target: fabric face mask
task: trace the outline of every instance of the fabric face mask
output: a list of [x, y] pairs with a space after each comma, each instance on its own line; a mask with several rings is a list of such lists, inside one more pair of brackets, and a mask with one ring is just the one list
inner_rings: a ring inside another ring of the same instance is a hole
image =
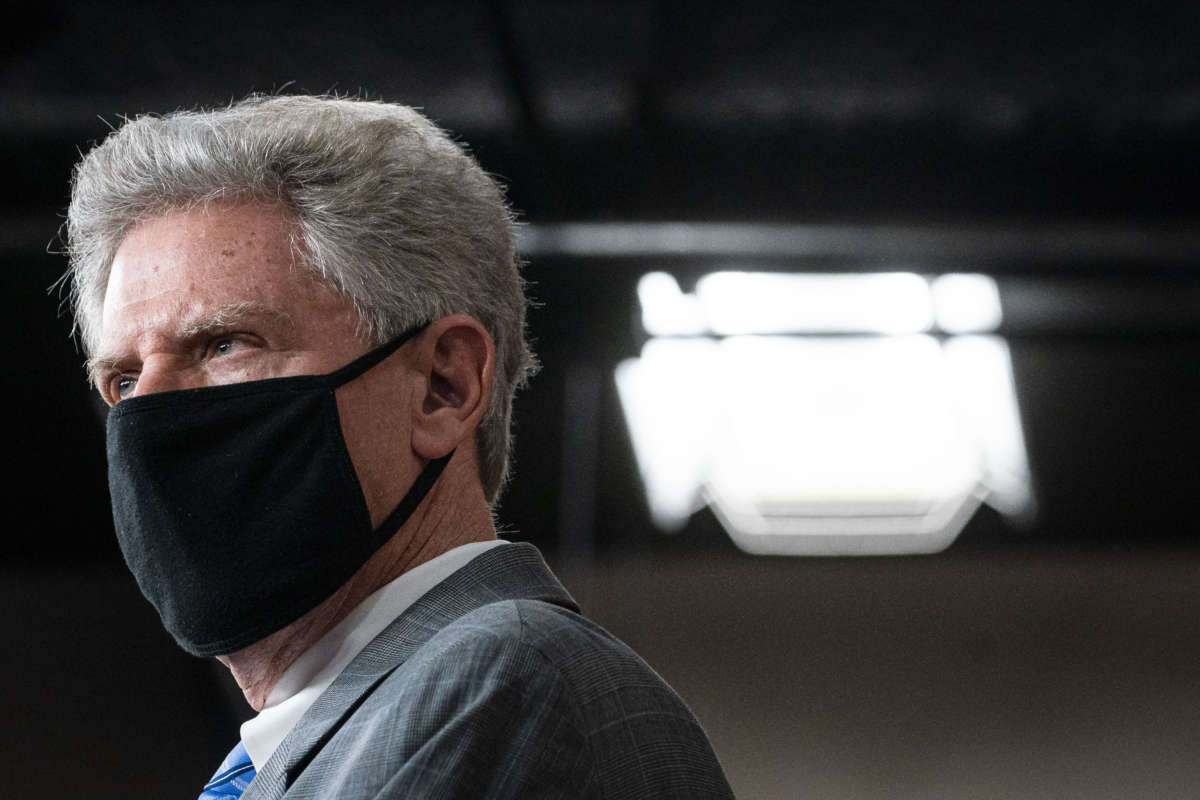
[[409, 517], [434, 484], [452, 453], [430, 462], [385, 521], [375, 529], [345, 443], [334, 391], [385, 359], [426, 326], [411, 329], [333, 373], [267, 379], [236, 384], [162, 392], [123, 400], [110, 410], [107, 423], [108, 474], [116, 533], [127, 564], [166, 628], [184, 650], [201, 657], [238, 651], [300, 618], [342, 586]]

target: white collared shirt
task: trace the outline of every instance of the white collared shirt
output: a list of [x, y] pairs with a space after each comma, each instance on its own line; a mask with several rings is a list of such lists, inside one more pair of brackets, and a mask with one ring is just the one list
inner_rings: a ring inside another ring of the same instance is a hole
[[369, 596], [294, 662], [284, 673], [272, 689], [261, 712], [241, 726], [241, 738], [256, 770], [260, 771], [283, 740], [307, 710], [362, 649], [420, 597], [484, 551], [508, 543], [502, 539], [471, 543], [454, 548], [404, 573]]

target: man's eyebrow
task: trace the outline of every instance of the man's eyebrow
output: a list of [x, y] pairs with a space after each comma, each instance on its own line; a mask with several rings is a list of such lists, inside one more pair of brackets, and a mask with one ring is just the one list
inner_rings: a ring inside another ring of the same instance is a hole
[[84, 366], [88, 383], [94, 385], [102, 373], [106, 373], [117, 368], [122, 361], [121, 357], [113, 355], [102, 354], [96, 356], [90, 357], [85, 361]]
[[[176, 341], [187, 341], [212, 331], [225, 330], [257, 320], [268, 320], [282, 324], [290, 329], [295, 327], [295, 320], [287, 312], [253, 301], [238, 301], [207, 310], [202, 313], [183, 317], [173, 334]], [[84, 364], [89, 382], [93, 384], [102, 373], [117, 369], [129, 358], [119, 354], [100, 353], [87, 359]]]
[[209, 331], [225, 329], [252, 321], [265, 319], [274, 322], [281, 323], [292, 329], [295, 324], [294, 320], [287, 312], [253, 301], [242, 301], [223, 305], [189, 319], [185, 318], [176, 330], [174, 335], [181, 340], [187, 340]]

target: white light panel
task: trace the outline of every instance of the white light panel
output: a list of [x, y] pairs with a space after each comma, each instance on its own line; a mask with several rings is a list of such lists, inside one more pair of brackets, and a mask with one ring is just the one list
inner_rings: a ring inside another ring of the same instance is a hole
[[653, 336], [673, 336], [704, 334], [708, 328], [703, 308], [695, 296], [683, 293], [674, 277], [664, 272], [652, 272], [639, 279], [637, 291], [642, 313], [642, 325], [646, 333]]
[[933, 322], [933, 309], [928, 284], [922, 277], [911, 273], [835, 275], [732, 272], [718, 272], [704, 277], [697, 283], [696, 294], [708, 318], [711, 331], [719, 335], [761, 334], [806, 332], [819, 333], [915, 333], [929, 330]]
[[[939, 317], [986, 328], [999, 320], [983, 313], [981, 276], [959, 276], [932, 293], [923, 277], [900, 273], [871, 276], [782, 276], [724, 272], [701, 278], [695, 295], [685, 295], [672, 277], [661, 272], [646, 276], [638, 286], [648, 332], [673, 337], [649, 339], [640, 356], [620, 364], [615, 377], [653, 517], [661, 529], [677, 530], [707, 501], [739, 547], [758, 554], [887, 554], [937, 551], [952, 542], [982, 499], [1015, 518], [1032, 514], [1033, 500], [1008, 352], [1002, 339], [986, 336], [952, 337], [942, 342], [917, 332], [929, 328], [936, 296]], [[753, 327], [765, 332], [807, 330], [847, 334], [891, 331], [892, 335], [794, 336], [731, 335], [719, 340], [694, 335], [703, 332], [727, 333]]]
[[948, 333], [982, 333], [998, 330], [1002, 321], [1002, 311], [999, 291], [995, 280], [989, 276], [978, 274], [945, 274], [934, 279], [931, 286], [938, 328]]

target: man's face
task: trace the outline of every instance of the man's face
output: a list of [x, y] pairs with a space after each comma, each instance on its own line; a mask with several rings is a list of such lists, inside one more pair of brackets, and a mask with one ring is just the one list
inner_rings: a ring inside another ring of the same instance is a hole
[[[368, 351], [372, 345], [357, 332], [358, 317], [352, 303], [312, 277], [311, 273], [293, 262], [290, 220], [276, 208], [252, 204], [214, 205], [207, 208], [173, 212], [138, 225], [129, 233], [116, 253], [103, 306], [99, 348], [91, 364], [97, 388], [108, 404], [155, 392], [333, 371]], [[407, 440], [406, 400], [420, 385], [405, 365], [402, 351], [336, 392], [342, 428], [374, 522], [379, 523], [415, 478], [418, 466]]]
[[232, 383], [262, 378], [331, 371], [370, 347], [356, 332], [357, 317], [351, 303], [317, 281], [293, 261], [288, 220], [277, 210], [257, 205], [215, 205], [208, 208], [170, 213], [136, 226], [121, 244], [114, 261], [103, 306], [99, 352], [93, 362], [96, 386], [107, 403], [159, 391]]

